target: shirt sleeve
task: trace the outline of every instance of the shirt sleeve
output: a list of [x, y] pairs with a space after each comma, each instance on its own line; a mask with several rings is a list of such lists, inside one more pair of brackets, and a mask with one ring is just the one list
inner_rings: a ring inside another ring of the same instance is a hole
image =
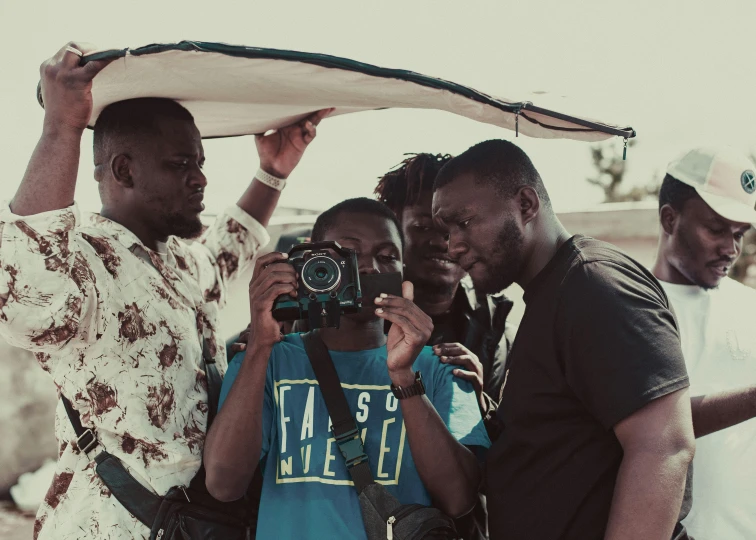
[[[269, 366], [266, 375], [265, 394], [263, 404], [263, 413], [262, 417], [263, 435], [261, 443], [261, 452], [260, 461], [264, 460], [268, 453], [270, 448], [270, 441], [272, 430], [273, 412], [273, 405], [274, 403], [272, 389], [272, 379], [271, 370]], [[221, 409], [238, 374], [245, 356], [245, 352], [238, 352], [229, 363], [223, 382], [219, 399], [219, 410]]]
[[452, 435], [462, 444], [466, 446], [477, 446], [488, 448], [491, 444], [484, 426], [475, 392], [472, 384], [453, 375], [454, 366], [440, 363], [434, 356], [430, 365], [435, 367], [432, 372], [433, 384], [432, 391], [428, 397], [436, 410], [443, 420]]
[[12, 213], [5, 203], [0, 210], [0, 336], [12, 345], [46, 355], [58, 351], [65, 346], [85, 346], [94, 342], [104, 331], [105, 324], [104, 309], [106, 288], [98, 288], [95, 273], [78, 242], [75, 230], [81, 221], [77, 205], [66, 208], [28, 216], [19, 216]]
[[483, 422], [489, 438], [491, 441], [495, 442], [503, 431], [503, 427], [498, 416], [498, 403], [490, 396], [484, 392], [482, 393], [483, 403], [480, 404]]
[[676, 322], [665, 295], [658, 283], [638, 270], [611, 262], [594, 261], [583, 264], [573, 270], [567, 278], [557, 308], [557, 344], [564, 354], [561, 359], [568, 384], [591, 414], [608, 429], [655, 399], [688, 386], [688, 380]]
[[253, 262], [259, 250], [269, 242], [270, 238], [265, 228], [256, 220], [239, 207], [234, 204], [217, 217], [215, 221], [204, 233], [199, 241], [188, 246], [198, 263], [199, 279], [206, 301], [216, 301], [223, 306], [226, 300], [228, 283], [243, 273], [246, 268]]

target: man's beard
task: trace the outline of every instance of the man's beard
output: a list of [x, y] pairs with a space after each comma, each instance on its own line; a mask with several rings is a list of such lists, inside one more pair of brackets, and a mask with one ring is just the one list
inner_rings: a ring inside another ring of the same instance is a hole
[[186, 216], [176, 213], [165, 215], [164, 223], [167, 235], [170, 235], [185, 239], [196, 239], [203, 231], [204, 227], [199, 217], [187, 218]]
[[[696, 250], [686, 235], [682, 234], [679, 237], [679, 246], [678, 251], [681, 252], [677, 257], [676, 270], [692, 283], [705, 291], [709, 291], [718, 288], [722, 280], [719, 281], [715, 284], [709, 284], [703, 279], [698, 271], [688, 271], [687, 261], [695, 261], [697, 255]], [[695, 268], [694, 264], [689, 265]]]
[[488, 270], [486, 278], [473, 283], [477, 292], [485, 294], [495, 294], [507, 288], [514, 283], [519, 276], [522, 266], [523, 256], [522, 249], [524, 238], [513, 218], [506, 222], [498, 236], [489, 256], [484, 262]]

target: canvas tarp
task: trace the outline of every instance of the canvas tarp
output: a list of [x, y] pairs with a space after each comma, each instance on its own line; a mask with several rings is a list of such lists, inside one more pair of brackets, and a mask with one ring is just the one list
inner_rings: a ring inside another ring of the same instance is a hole
[[565, 138], [593, 142], [616, 136], [628, 139], [636, 135], [633, 129], [567, 115], [539, 107], [531, 102], [521, 102], [494, 97], [462, 85], [404, 70], [382, 68], [348, 59], [320, 54], [202, 42], [183, 41], [178, 43], [150, 45], [134, 49], [105, 50], [88, 54], [81, 62], [105, 58], [118, 58], [96, 76], [93, 86], [94, 109], [91, 121], [92, 126], [103, 108], [114, 102], [135, 97], [163, 97], [177, 100], [192, 113], [204, 138], [223, 137], [260, 133], [287, 125], [319, 109], [335, 107], [334, 115], [389, 108], [438, 109], [538, 138]]

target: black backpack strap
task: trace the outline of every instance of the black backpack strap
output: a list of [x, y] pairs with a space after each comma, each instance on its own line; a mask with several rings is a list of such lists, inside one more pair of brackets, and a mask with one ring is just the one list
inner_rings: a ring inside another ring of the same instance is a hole
[[66, 397], [61, 394], [61, 399], [70, 422], [77, 437], [76, 443], [79, 450], [87, 454], [99, 445], [99, 442], [91, 429], [85, 429], [81, 423], [80, 416], [78, 412], [73, 408], [71, 403]]
[[215, 360], [210, 352], [207, 340], [203, 338], [203, 349], [202, 353], [206, 376], [208, 397], [208, 417], [207, 428], [208, 432], [212, 422], [217, 414], [219, 402], [219, 398], [222, 385], [222, 379], [217, 368]]
[[348, 471], [359, 494], [367, 486], [374, 483], [367, 456], [364, 451], [363, 443], [358, 425], [352, 415], [333, 362], [326, 346], [315, 330], [301, 335], [303, 343], [319, 384], [332, 424], [332, 432], [346, 463]]
[[[120, 460], [103, 449], [94, 459], [96, 463], [95, 471], [114, 496], [124, 508], [145, 525], [151, 528], [158, 514], [162, 498], [145, 487], [130, 474]], [[209, 351], [207, 341], [203, 338], [203, 359], [206, 375], [208, 395], [208, 430], [217, 412], [222, 381], [213, 357]], [[77, 437], [77, 447], [87, 455], [100, 444], [93, 431], [83, 427], [79, 414], [65, 396], [60, 396], [71, 424]], [[193, 488], [205, 491], [205, 467], [201, 464], [200, 468], [189, 485]]]
[[[157, 515], [162, 499], [145, 487], [131, 476], [120, 460], [103, 449], [93, 458], [96, 464], [95, 471], [113, 495], [124, 507], [129, 512], [147, 527], [151, 527]], [[61, 399], [71, 424], [77, 436], [77, 447], [87, 455], [100, 444], [92, 430], [84, 427], [81, 422], [79, 413], [73, 409], [72, 404], [65, 396], [61, 395]]]
[[103, 451], [95, 457], [96, 466], [95, 471], [114, 496], [124, 508], [146, 526], [151, 528], [158, 514], [163, 499], [145, 487], [131, 476], [119, 459], [105, 451]]
[[[206, 434], [209, 433], [210, 427], [217, 414], [219, 403], [219, 397], [222, 384], [222, 379], [217, 368], [215, 360], [210, 351], [207, 340], [203, 338], [202, 356], [205, 369], [208, 397], [208, 417], [207, 421]], [[190, 482], [189, 487], [197, 491], [208, 494], [205, 483], [206, 477], [203, 460], [199, 469]]]

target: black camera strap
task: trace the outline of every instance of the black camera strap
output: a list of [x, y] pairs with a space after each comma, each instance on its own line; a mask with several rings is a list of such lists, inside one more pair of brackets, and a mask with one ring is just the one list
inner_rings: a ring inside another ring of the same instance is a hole
[[[95, 457], [95, 471], [114, 496], [124, 508], [146, 526], [151, 528], [157, 516], [163, 499], [145, 487], [130, 474], [120, 460], [103, 449]], [[208, 414], [207, 431], [217, 413], [220, 392], [222, 381], [213, 357], [210, 353], [207, 342], [203, 337], [203, 361], [206, 375], [208, 398]], [[84, 428], [81, 422], [79, 413], [73, 408], [71, 402], [61, 394], [61, 400], [76, 435], [78, 448], [87, 455], [98, 446], [99, 442], [91, 429]], [[205, 470], [202, 463], [199, 469], [191, 481], [189, 487], [200, 492], [205, 492]]]
[[317, 331], [312, 331], [301, 335], [303, 343], [319, 385], [332, 423], [332, 431], [347, 466], [348, 471], [359, 494], [369, 485], [375, 483], [364, 448], [359, 427], [351, 412], [330, 354], [325, 344]]
[[[126, 509], [130, 513], [149, 528], [156, 517], [162, 500], [155, 494], [133, 478], [121, 462], [103, 448], [94, 458], [96, 465], [95, 470], [113, 495]], [[92, 431], [82, 426], [79, 413], [73, 408], [70, 402], [65, 396], [61, 395], [61, 399], [72, 426], [77, 436], [77, 444], [81, 452], [88, 453], [100, 444]]]

